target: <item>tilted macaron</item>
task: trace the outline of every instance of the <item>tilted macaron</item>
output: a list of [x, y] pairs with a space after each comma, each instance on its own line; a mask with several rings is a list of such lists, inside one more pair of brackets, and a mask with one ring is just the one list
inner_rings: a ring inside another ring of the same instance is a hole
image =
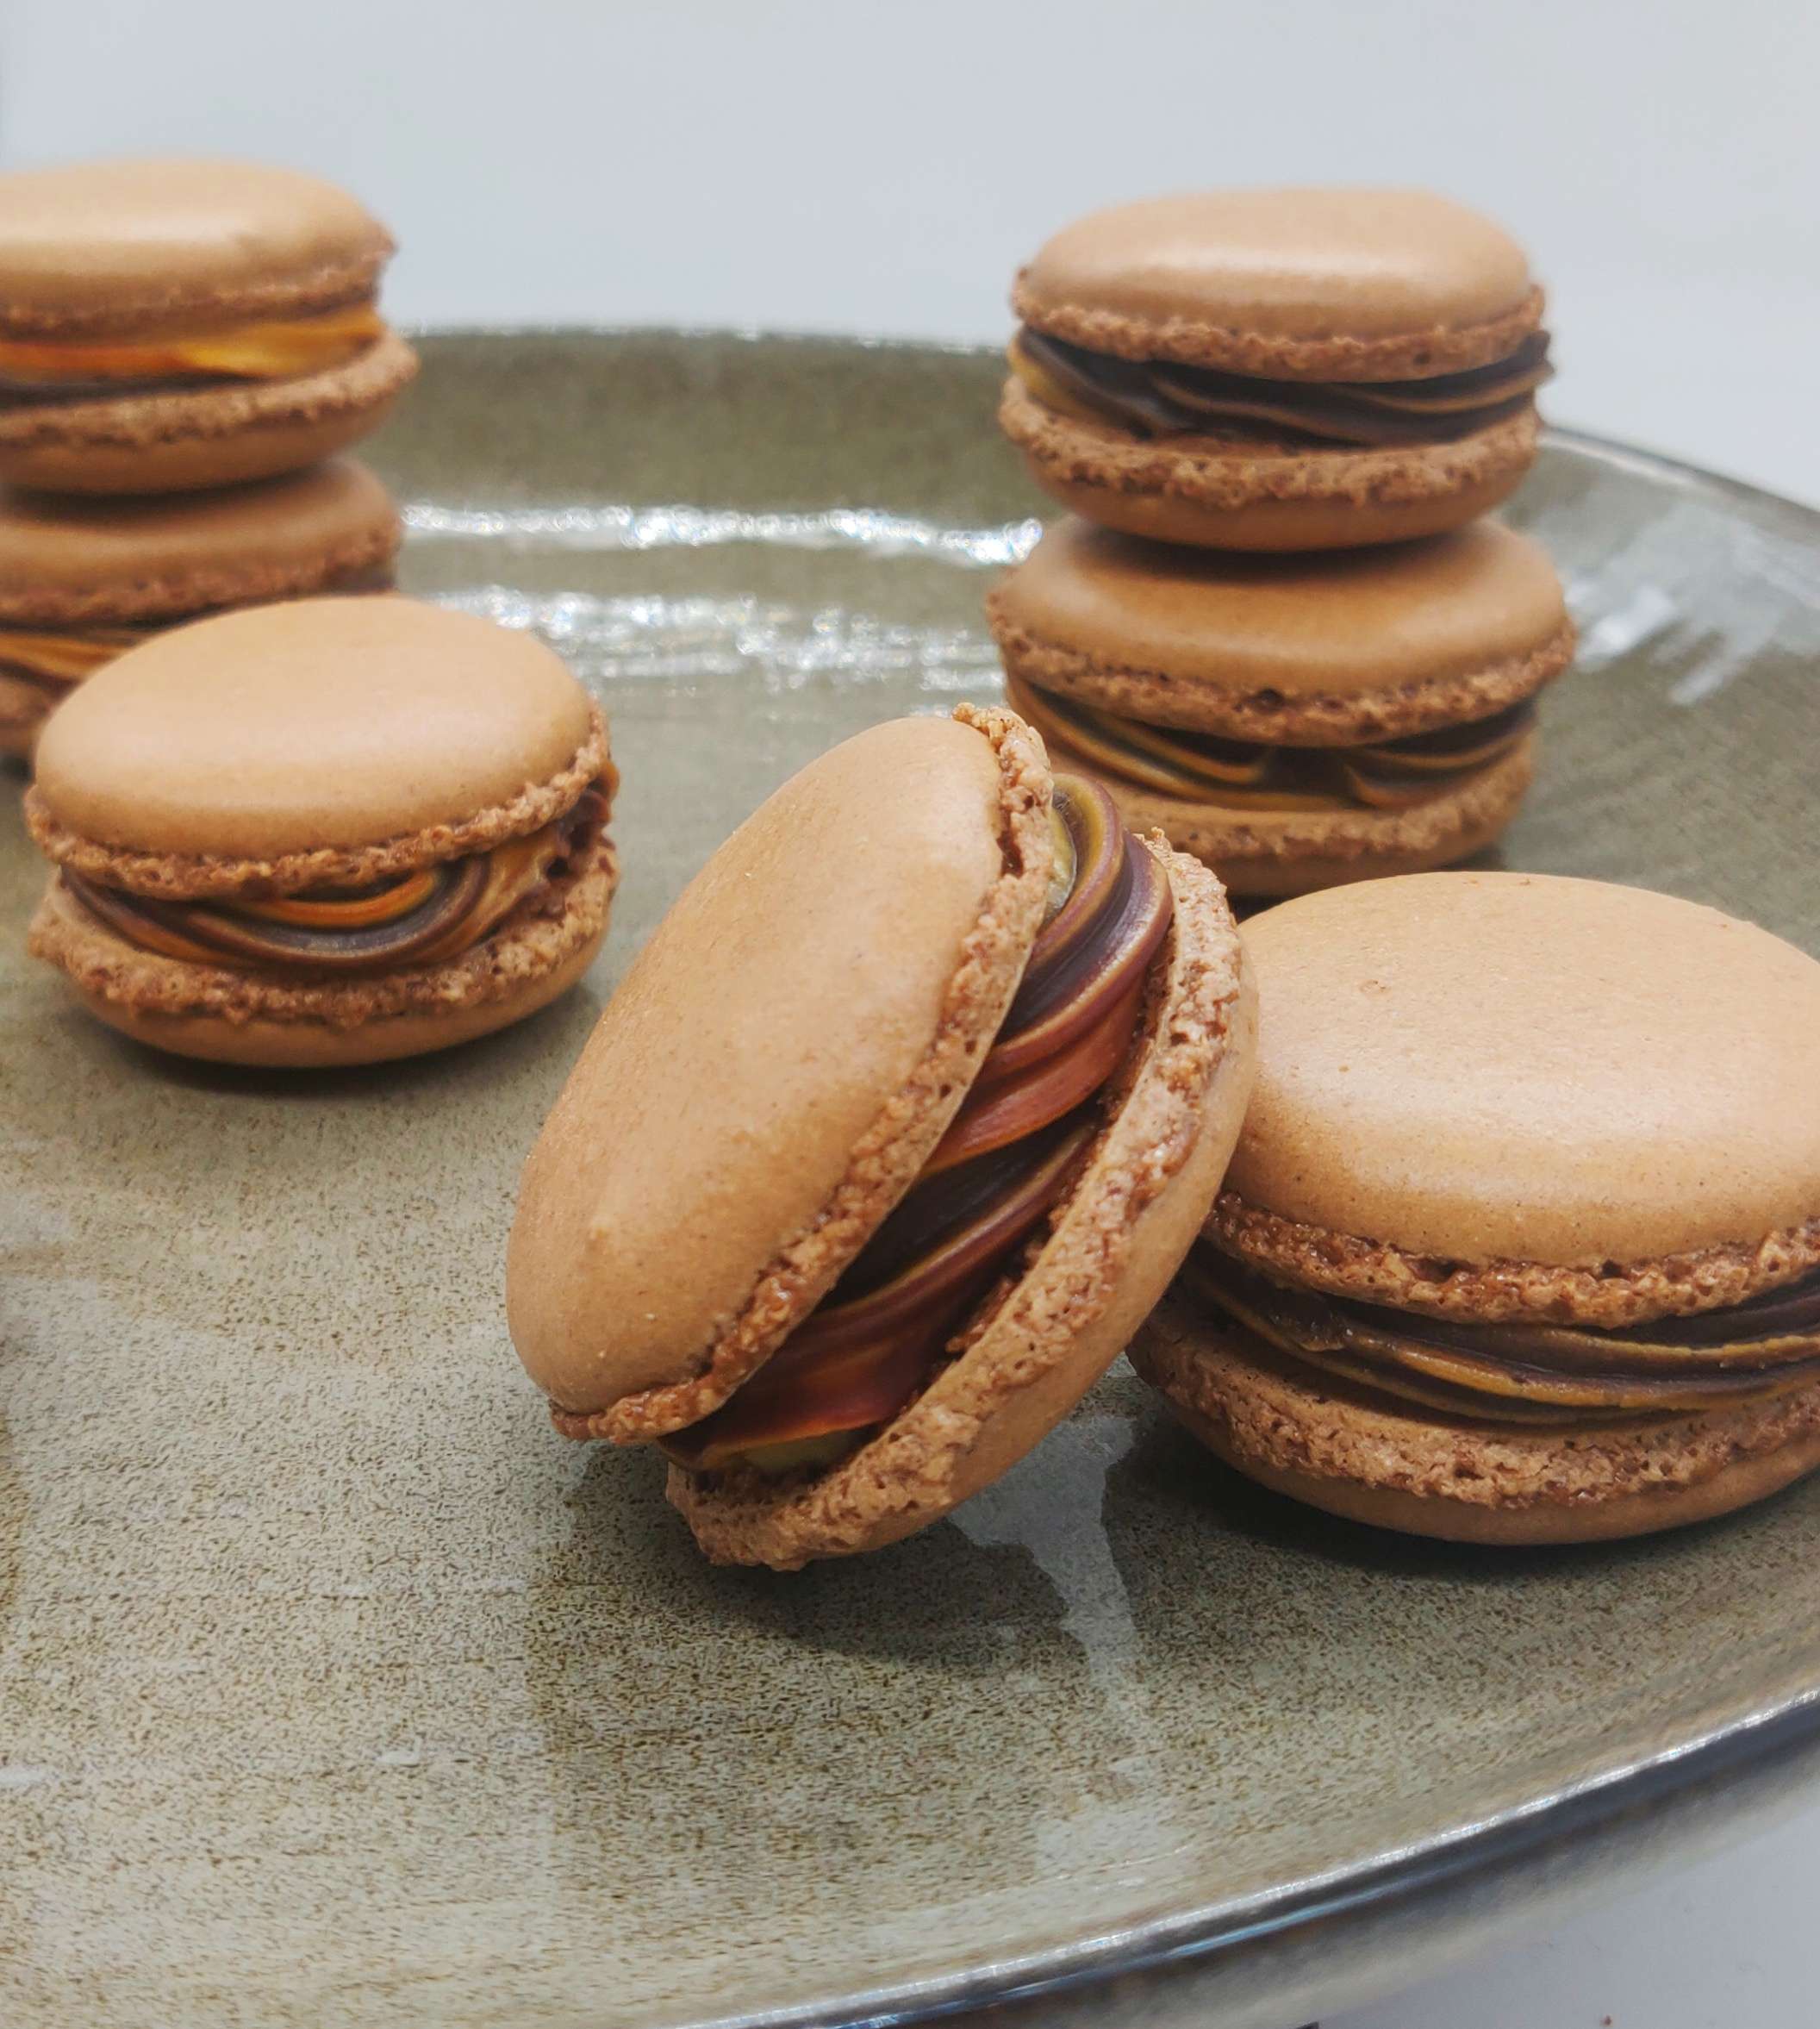
[[1423, 871], [1463, 858], [1494, 840], [1518, 809], [1533, 771], [1536, 693], [1569, 664], [1575, 639], [1555, 570], [1536, 544], [1492, 521], [1406, 545], [1311, 556], [1256, 557], [1147, 543], [1070, 517], [1053, 527], [988, 596], [988, 618], [1006, 665], [1007, 700], [1038, 727], [1058, 765], [1092, 771], [1108, 785], [1130, 825], [1161, 827], [1176, 846], [1203, 858], [1238, 895], [1282, 896], [1384, 874]]
[[1012, 714], [962, 709], [954, 718], [890, 721], [839, 745], [778, 790], [719, 851], [676, 903], [613, 998], [527, 1160], [507, 1261], [508, 1319], [518, 1352], [566, 1435], [658, 1443], [670, 1456], [669, 1495], [713, 1559], [785, 1567], [891, 1543], [944, 1514], [1032, 1448], [1112, 1361], [1171, 1277], [1212, 1199], [1250, 1088], [1254, 1013], [1236, 931], [1217, 882], [1194, 861], [1126, 835], [1102, 791], [1050, 773], [1037, 739]]
[[1712, 1516], [1764, 1496], [1820, 1464], [1820, 964], [1760, 928], [1686, 901], [1594, 882], [1511, 874], [1430, 874], [1301, 898], [1253, 919], [1246, 933], [1266, 1017], [1256, 1096], [1202, 1246], [1131, 1350], [1133, 1363], [1219, 1456], [1267, 1485], [1337, 1514], [1425, 1535], [1491, 1543], [1571, 1542], [1640, 1533]]
[[62, 970], [91, 1012], [135, 1039], [187, 1056], [244, 1064], [314, 1066], [365, 1063], [430, 1051], [495, 1030], [544, 1006], [581, 977], [602, 939], [617, 868], [604, 832], [615, 783], [602, 716], [558, 657], [536, 640], [471, 616], [382, 594], [258, 606], [175, 629], [124, 654], [82, 686], [47, 725], [24, 808], [31, 835], [58, 867], [30, 928], [32, 951]]
[[132, 494], [215, 486], [296, 469], [340, 450], [375, 428], [417, 369], [413, 350], [380, 320], [374, 297], [393, 243], [383, 228], [345, 191], [308, 175], [241, 162], [175, 159], [96, 162], [0, 176], [0, 481], [58, 491]]
[[1013, 305], [1020, 319], [1000, 420], [1046, 491], [1097, 522], [1168, 541], [1243, 550], [1299, 550], [1383, 542], [1458, 528], [1509, 495], [1533, 460], [1538, 433], [1533, 392], [1549, 373], [1542, 299], [1522, 251], [1493, 222], [1433, 194], [1389, 189], [1256, 189], [1186, 195], [1125, 205], [1083, 218], [1053, 237], [1017, 278]]
[[337, 459], [295, 474], [208, 491], [121, 500], [0, 491], [0, 752], [27, 755], [45, 718], [76, 684], [153, 633], [215, 609], [316, 594], [388, 589], [402, 533], [396, 507], [383, 484], [361, 465]]

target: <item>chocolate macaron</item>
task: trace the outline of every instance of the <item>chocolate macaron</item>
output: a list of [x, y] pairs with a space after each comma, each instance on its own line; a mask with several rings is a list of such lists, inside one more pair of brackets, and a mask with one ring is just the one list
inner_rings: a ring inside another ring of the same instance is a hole
[[520, 1355], [567, 1436], [658, 1444], [669, 1457], [669, 1495], [712, 1559], [783, 1567], [888, 1544], [941, 1517], [1030, 1451], [1113, 1360], [1180, 1264], [1223, 1173], [1250, 1087], [1254, 1011], [1237, 936], [1217, 881], [1194, 860], [1129, 836], [1094, 784], [1051, 775], [1039, 742], [1013, 714], [963, 709], [953, 718], [890, 721], [839, 745], [783, 786], [715, 853], [659, 927], [612, 1000], [527, 1160], [507, 1259], [508, 1319]]
[[1496, 1544], [1573, 1542], [1641, 1533], [1717, 1515], [1767, 1495], [1820, 1464], [1820, 964], [1760, 928], [1685, 901], [1594, 882], [1511, 874], [1430, 874], [1301, 898], [1252, 920], [1246, 938], [1267, 1016], [1256, 1098], [1202, 1245], [1132, 1348], [1132, 1362], [1216, 1453], [1260, 1483], [1336, 1514], [1425, 1535]]
[[601, 715], [558, 656], [534, 639], [475, 617], [383, 595], [259, 606], [196, 622], [130, 650], [83, 685], [47, 725], [25, 805], [28, 829], [57, 867], [30, 929], [32, 951], [61, 970], [91, 1012], [134, 1039], [184, 1055], [254, 1065], [319, 1066], [371, 1062], [430, 1051], [492, 1031], [540, 1008], [581, 977], [603, 937], [617, 870], [604, 830], [615, 781]]
[[1534, 542], [1491, 521], [1410, 544], [1313, 556], [1257, 557], [1150, 543], [1065, 518], [988, 596], [988, 618], [1006, 665], [1007, 701], [1039, 727], [1059, 765], [1095, 773], [1135, 828], [1161, 827], [1175, 845], [1206, 860], [1235, 894], [1275, 897], [1381, 875], [1424, 871], [1462, 858], [1494, 840], [1518, 809], [1534, 771], [1536, 694], [1570, 663], [1575, 638], [1554, 567]]
[[121, 499], [0, 492], [0, 752], [25, 757], [49, 712], [82, 680], [153, 634], [217, 609], [317, 594], [387, 589], [402, 531], [386, 488], [367, 470], [352, 460], [335, 459], [298, 473], [210, 491]]
[[1460, 527], [1508, 496], [1534, 459], [1538, 427], [1533, 395], [1549, 372], [1542, 298], [1521, 249], [1495, 224], [1455, 203], [1420, 190], [1256, 188], [1181, 196], [1125, 205], [1083, 218], [1053, 237], [1019, 275], [1012, 300], [1020, 320], [999, 419], [1041, 487], [1098, 523], [1167, 541], [1241, 550], [1301, 550], [1391, 541]]
[[220, 485], [296, 469], [342, 449], [375, 428], [417, 369], [414, 353], [380, 318], [375, 299], [381, 271], [394, 248], [387, 231], [351, 197], [333, 185], [294, 172], [232, 161], [174, 159], [96, 162], [0, 176], [0, 481], [66, 493], [159, 492]]

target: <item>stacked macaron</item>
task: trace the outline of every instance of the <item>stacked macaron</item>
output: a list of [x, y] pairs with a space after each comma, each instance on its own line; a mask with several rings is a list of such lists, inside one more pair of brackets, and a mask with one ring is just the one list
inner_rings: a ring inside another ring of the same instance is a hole
[[0, 751], [28, 755], [41, 721], [73, 685], [144, 633], [226, 605], [387, 584], [399, 526], [382, 488], [357, 467], [321, 464], [377, 426], [415, 371], [414, 353], [379, 317], [375, 291], [392, 241], [352, 197], [311, 177], [246, 164], [174, 159], [99, 163], [0, 176]]
[[1443, 866], [1492, 842], [1516, 813], [1534, 770], [1534, 698], [1571, 660], [1574, 634], [1549, 559], [1528, 540], [1477, 518], [1515, 489], [1536, 453], [1536, 390], [1549, 373], [1542, 297], [1520, 249], [1492, 223], [1442, 199], [1414, 192], [1298, 189], [1217, 193], [1128, 205], [1085, 219], [1051, 239], [1019, 278], [1013, 301], [1021, 319], [999, 418], [1040, 485], [1079, 516], [1052, 528], [988, 602], [1013, 704], [1038, 727], [1063, 764], [1097, 774], [1132, 822], [1158, 826], [1243, 895], [1281, 896], [1371, 876]]

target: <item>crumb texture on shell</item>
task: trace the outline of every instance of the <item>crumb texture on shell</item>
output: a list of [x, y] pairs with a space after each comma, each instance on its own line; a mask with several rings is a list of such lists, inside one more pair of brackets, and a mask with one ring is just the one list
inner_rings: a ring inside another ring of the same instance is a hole
[[476, 617], [390, 596], [364, 595], [244, 609], [159, 635], [113, 661], [77, 690], [47, 728], [26, 813], [34, 840], [53, 858], [116, 885], [153, 895], [229, 894], [255, 881], [283, 887], [371, 879], [537, 828], [568, 807], [607, 765], [604, 721], [561, 658], [533, 637]]
[[257, 163], [195, 158], [147, 158], [99, 160], [0, 175], [0, 330], [32, 338], [143, 334], [194, 323], [199, 318], [251, 318], [324, 309], [371, 295], [394, 245], [386, 229], [346, 190], [306, 173]]
[[[1292, 1372], [1248, 1335], [1198, 1321], [1173, 1295], [1159, 1306], [1131, 1348], [1133, 1365], [1220, 1455], [1239, 1469], [1325, 1506], [1323, 1486], [1500, 1513], [1512, 1520], [1509, 1540], [1589, 1539], [1675, 1525], [1757, 1499], [1812, 1466], [1820, 1437], [1820, 1383], [1775, 1399], [1719, 1410], [1564, 1431], [1537, 1431], [1421, 1416], [1319, 1377]], [[1382, 1515], [1387, 1524], [1445, 1536], [1477, 1533], [1404, 1508]], [[1578, 1522], [1524, 1529], [1521, 1517], [1564, 1514]], [[1340, 1510], [1379, 1520], [1368, 1499]], [[1624, 1507], [1620, 1526], [1601, 1519], [1602, 1509]]]
[[1186, 193], [1127, 203], [1080, 218], [1055, 234], [1018, 275], [1012, 301], [1019, 317], [1038, 329], [1091, 350], [1135, 359], [1158, 359], [1287, 378], [1365, 380], [1415, 378], [1478, 367], [1505, 356], [1541, 322], [1543, 303], [1522, 249], [1493, 222], [1438, 195], [1421, 190], [1353, 188], [1275, 188]]
[[508, 1258], [508, 1314], [515, 1346], [566, 1433], [634, 1441], [694, 1422], [722, 1402], [812, 1309], [908, 1187], [961, 1102], [1014, 994], [1039, 925], [1050, 877], [1050, 776], [1036, 738], [1013, 714], [962, 708], [953, 719], [895, 720], [840, 744], [792, 778], [731, 837], [685, 890], [621, 983], [539, 1138], [524, 1173]]
[[1165, 496], [1192, 506], [1231, 512], [1262, 503], [1405, 507], [1442, 502], [1470, 489], [1502, 486], [1508, 492], [1533, 462], [1541, 427], [1533, 409], [1499, 421], [1465, 437], [1437, 444], [1342, 451], [1196, 434], [1139, 439], [1109, 424], [1063, 415], [1042, 405], [1014, 377], [1005, 386], [998, 414], [1000, 424], [1011, 441], [1026, 453], [1040, 481], [1063, 488], [1096, 489], [1117, 494]]
[[[1316, 1231], [1311, 1270], [1357, 1274], [1374, 1250], [1496, 1272], [1455, 1287], [1481, 1297], [1513, 1263], [1569, 1272], [1555, 1287], [1582, 1292], [1601, 1316], [1634, 1300], [1633, 1282], [1663, 1297], [1683, 1256], [1707, 1264], [1686, 1284], [1736, 1302], [1741, 1277], [1785, 1280], [1801, 1270], [1810, 1222], [1820, 1216], [1820, 1080], [1814, 1077], [1814, 1038], [1820, 1033], [1820, 964], [1766, 931], [1711, 908], [1653, 892], [1558, 876], [1461, 872], [1420, 875], [1305, 896], [1252, 918], [1246, 936], [1271, 1020], [1255, 1103], [1235, 1154], [1212, 1236], [1270, 1267], [1266, 1244], [1307, 1245], [1268, 1220]], [[1401, 1301], [1433, 1308], [1412, 1264]]]
[[71, 627], [89, 624], [165, 620], [237, 604], [287, 600], [390, 563], [403, 533], [392, 498], [375, 475], [355, 460], [338, 458], [296, 474], [216, 490], [115, 500], [36, 495], [0, 496], [0, 625]]
[[1144, 1038], [1107, 1098], [1108, 1118], [1072, 1189], [957, 1340], [957, 1354], [908, 1407], [850, 1457], [823, 1473], [779, 1483], [746, 1471], [698, 1476], [671, 1467], [668, 1493], [712, 1560], [794, 1569], [814, 1558], [871, 1551], [929, 1525], [1007, 1470], [1069, 1411], [1127, 1342], [1180, 1264], [1225, 1164], [1251, 1089], [1256, 1008], [1233, 920], [1217, 880], [1157, 838], [1149, 846], [1166, 866], [1176, 901], [1164, 966], [1144, 1015]]

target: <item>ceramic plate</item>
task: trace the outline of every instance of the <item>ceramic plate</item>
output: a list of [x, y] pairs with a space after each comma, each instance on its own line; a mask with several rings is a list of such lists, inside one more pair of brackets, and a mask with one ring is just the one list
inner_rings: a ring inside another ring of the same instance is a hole
[[[995, 693], [981, 595], [1033, 539], [1038, 502], [991, 424], [998, 368], [985, 353], [802, 340], [540, 334], [442, 337], [376, 459], [409, 503], [408, 588], [545, 633], [606, 699], [626, 786], [615, 819], [626, 876], [606, 957], [568, 1003], [502, 1037], [401, 1067], [294, 1081], [161, 1062], [79, 1016], [17, 947], [41, 877], [8, 796], [0, 816], [0, 2019], [20, 2026], [564, 2025], [904, 2020], [1023, 1993], [1086, 2019], [1286, 2023], [1321, 1999], [1406, 1977], [1514, 1908], [1579, 1841], [1640, 1822], [1807, 1736], [1820, 1677], [1820, 1479], [1740, 1518], [1659, 1541], [1573, 1553], [1495, 1555], [1399, 1542], [1254, 1495], [1189, 1447], [1121, 1366], [1037, 1455], [945, 1524], [879, 1557], [784, 1576], [708, 1569], [662, 1500], [656, 1461], [556, 1438], [507, 1342], [500, 1270], [517, 1167], [614, 980], [687, 877], [764, 795], [829, 742], [882, 716]], [[1820, 744], [1820, 515], [1621, 449], [1557, 437], [1513, 511], [1560, 559], [1586, 634], [1581, 667], [1549, 701], [1542, 781], [1505, 847], [1509, 865], [1637, 881], [1729, 907], [1820, 949], [1814, 773]]]

